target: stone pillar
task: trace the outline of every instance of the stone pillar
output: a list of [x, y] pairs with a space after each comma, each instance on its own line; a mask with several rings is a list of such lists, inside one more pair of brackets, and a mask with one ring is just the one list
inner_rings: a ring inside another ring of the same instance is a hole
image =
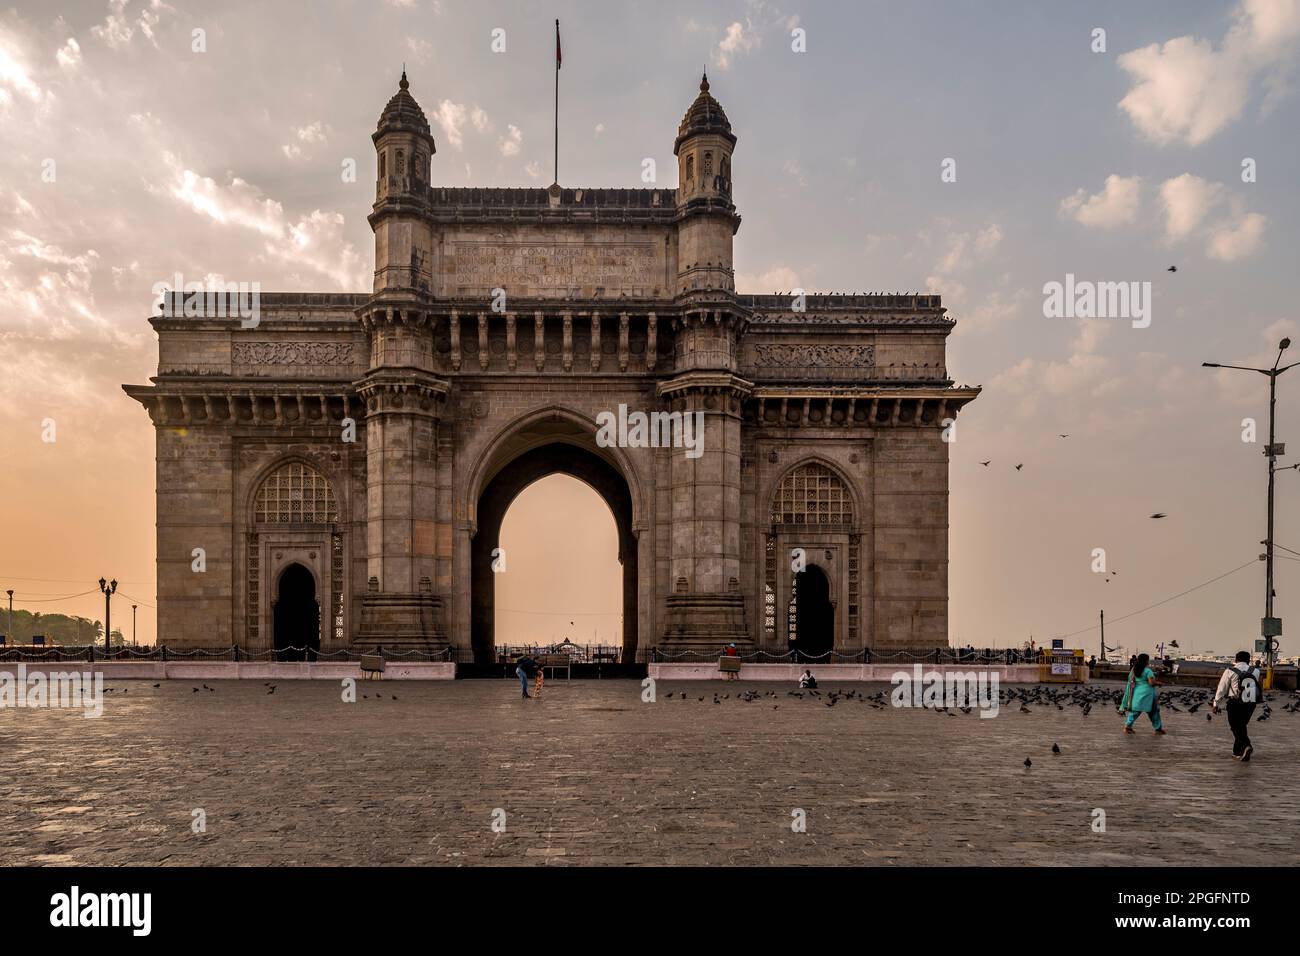
[[426, 313], [405, 309], [386, 309], [370, 313], [373, 367], [355, 386], [366, 407], [367, 453], [367, 574], [372, 586], [363, 597], [357, 647], [365, 648], [441, 650], [446, 647], [443, 596], [434, 591], [438, 512], [437, 464], [440, 420], [449, 385], [432, 373], [432, 340]]
[[[675, 650], [717, 651], [729, 641], [749, 650], [754, 645], [740, 583], [741, 497], [740, 462], [741, 440], [741, 403], [751, 386], [731, 373], [694, 372], [680, 375], [659, 387], [670, 411], [691, 419], [690, 432], [699, 444], [693, 449], [673, 447], [662, 452], [670, 456], [671, 546], [671, 572], [666, 621], [661, 648], [670, 653]], [[696, 432], [702, 421], [702, 435]]]

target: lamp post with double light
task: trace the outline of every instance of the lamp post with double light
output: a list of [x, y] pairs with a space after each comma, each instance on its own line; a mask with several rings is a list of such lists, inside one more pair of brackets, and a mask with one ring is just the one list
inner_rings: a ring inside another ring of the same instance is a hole
[[111, 597], [117, 589], [118, 583], [115, 579], [109, 582], [101, 577], [98, 582], [100, 589], [105, 594], [105, 649], [106, 655], [111, 654]]
[[1261, 635], [1264, 639], [1266, 664], [1270, 679], [1277, 639], [1281, 634], [1281, 620], [1273, 616], [1274, 590], [1274, 494], [1276, 459], [1285, 453], [1285, 444], [1275, 443], [1276, 393], [1277, 377], [1300, 363], [1280, 366], [1282, 355], [1291, 343], [1290, 338], [1283, 338], [1279, 344], [1278, 355], [1271, 368], [1257, 368], [1206, 362], [1201, 365], [1210, 368], [1224, 368], [1251, 371], [1268, 376], [1270, 389], [1269, 412], [1269, 438], [1264, 453], [1268, 460], [1267, 511], [1267, 531], [1265, 543], [1266, 581], [1265, 615], [1261, 622]]

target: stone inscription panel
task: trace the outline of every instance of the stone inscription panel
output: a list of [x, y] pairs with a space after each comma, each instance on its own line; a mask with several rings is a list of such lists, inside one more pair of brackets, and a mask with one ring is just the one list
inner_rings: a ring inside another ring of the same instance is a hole
[[572, 241], [546, 242], [459, 241], [450, 245], [445, 279], [450, 294], [486, 294], [499, 286], [510, 294], [528, 296], [595, 295], [600, 290], [613, 295], [648, 296], [665, 287], [665, 267], [661, 243], [599, 240], [594, 242]]

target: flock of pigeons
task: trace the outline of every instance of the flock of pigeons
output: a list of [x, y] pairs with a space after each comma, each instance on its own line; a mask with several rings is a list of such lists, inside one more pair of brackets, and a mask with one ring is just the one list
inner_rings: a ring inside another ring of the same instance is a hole
[[[1033, 714], [1033, 707], [1048, 708], [1065, 711], [1066, 707], [1078, 707], [1081, 715], [1087, 717], [1095, 705], [1110, 705], [1118, 714], [1123, 695], [1122, 689], [1098, 686], [1077, 686], [1067, 689], [1041, 685], [999, 688], [999, 707], [1009, 707], [1018, 703], [1018, 713]], [[856, 701], [877, 710], [893, 709], [889, 699], [891, 690], [883, 690], [871, 693], [859, 690], [829, 690], [824, 694], [815, 688], [786, 692], [785, 697], [822, 703], [829, 708], [842, 701]], [[1192, 688], [1164, 689], [1159, 696], [1159, 707], [1172, 712], [1194, 714], [1206, 706], [1206, 721], [1213, 720], [1213, 714], [1208, 708], [1212, 698], [1209, 690]], [[734, 697], [737, 702], [778, 701], [783, 699], [774, 691], [759, 692], [751, 689]], [[1282, 698], [1281, 711], [1300, 715], [1300, 690]], [[975, 706], [939, 707], [926, 708], [952, 717], [975, 711]], [[1265, 693], [1256, 722], [1268, 720], [1272, 714], [1271, 703], [1279, 698]], [[711, 699], [715, 705], [731, 699], [731, 694], [714, 692]], [[1058, 743], [1052, 743], [1051, 752], [1055, 755], [1062, 753]], [[685, 701], [691, 696], [683, 690], [678, 699]], [[1024, 767], [1032, 767], [1032, 759], [1025, 757]], [[678, 692], [670, 692], [665, 697], [672, 700]], [[705, 702], [706, 696], [698, 696], [698, 702]], [[774, 710], [779, 708], [779, 703], [772, 704]]]
[[[1031, 705], [1064, 711], [1067, 706], [1080, 708], [1081, 715], [1087, 717], [1096, 704], [1108, 704], [1119, 710], [1123, 695], [1122, 689], [1095, 685], [1060, 688], [1044, 685], [1030, 685], [1022, 687], [1000, 688], [998, 692], [1000, 708], [1018, 704], [1019, 713], [1032, 713]], [[787, 692], [783, 697], [822, 703], [827, 707], [833, 707], [841, 701], [857, 701], [877, 710], [892, 709], [889, 698], [892, 691], [886, 689], [870, 693], [855, 689], [822, 691], [810, 688]], [[1159, 703], [1162, 709], [1193, 714], [1211, 702], [1209, 690], [1192, 688], [1169, 689], [1161, 688]], [[736, 702], [779, 701], [783, 699], [776, 691], [761, 692], [751, 689], [734, 696]], [[1300, 714], [1300, 692], [1291, 692], [1280, 707], [1284, 712]], [[968, 706], [921, 708], [952, 716], [971, 713], [976, 707]], [[1265, 693], [1256, 722], [1268, 720], [1272, 713], [1271, 703], [1279, 698]], [[714, 691], [711, 702], [719, 704], [732, 699], [732, 694]], [[691, 694], [685, 691], [662, 694], [667, 699], [689, 700]], [[703, 703], [707, 697], [701, 694], [696, 700]], [[1210, 721], [1214, 715], [1207, 710], [1206, 717]], [[777, 709], [780, 703], [773, 703], [773, 709]]]

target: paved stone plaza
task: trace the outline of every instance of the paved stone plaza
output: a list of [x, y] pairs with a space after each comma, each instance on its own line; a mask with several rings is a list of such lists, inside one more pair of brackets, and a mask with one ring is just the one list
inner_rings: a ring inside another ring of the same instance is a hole
[[[272, 694], [259, 682], [162, 683], [116, 680], [98, 721], [67, 710], [0, 710], [0, 865], [589, 864], [998, 864], [1293, 864], [1300, 831], [1298, 716], [1274, 708], [1272, 719], [1250, 725], [1258, 756], [1248, 766], [1232, 761], [1226, 719], [1166, 712], [1167, 737], [1124, 737], [1112, 709], [1098, 705], [1087, 718], [1075, 707], [1007, 707], [993, 720], [842, 702], [788, 698], [736, 701], [745, 689], [769, 694], [770, 684], [660, 683], [657, 704], [641, 704], [638, 681], [551, 681], [541, 701], [521, 701], [517, 681], [362, 682], [355, 705], [344, 703], [334, 682], [282, 682]], [[1093, 833], [1090, 823], [1096, 806], [1107, 811], [1107, 833]], [[795, 807], [807, 811], [807, 833], [790, 830]], [[190, 832], [195, 808], [206, 811], [207, 833]], [[492, 832], [493, 809], [506, 810], [506, 833]]]

